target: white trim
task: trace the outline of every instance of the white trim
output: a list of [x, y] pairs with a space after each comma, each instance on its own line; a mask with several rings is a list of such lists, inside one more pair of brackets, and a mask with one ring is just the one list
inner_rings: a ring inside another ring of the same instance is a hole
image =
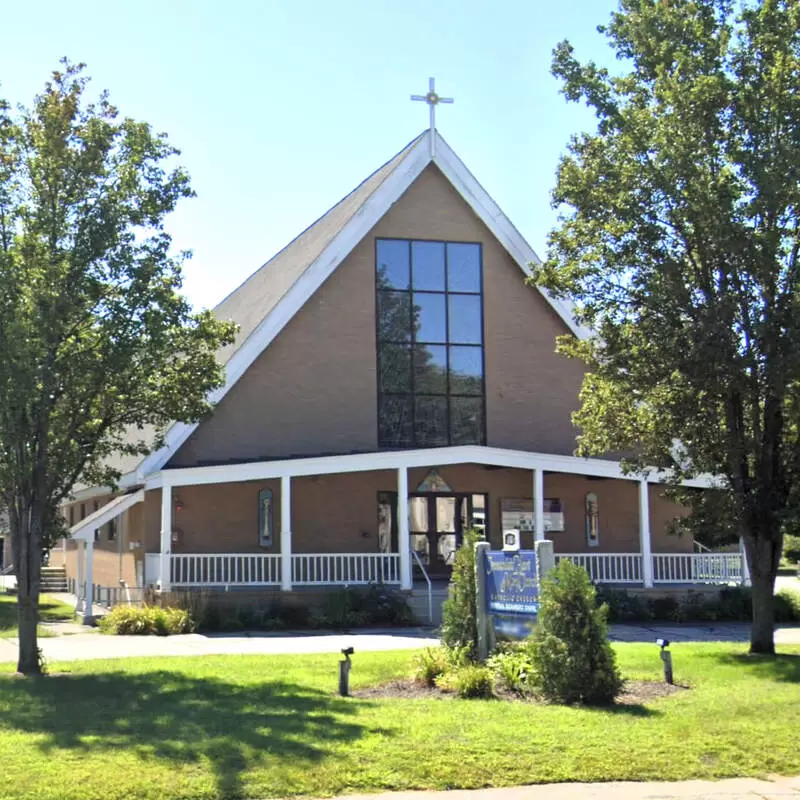
[[[461, 160], [437, 132], [436, 136], [440, 144], [434, 162], [453, 185], [462, 197], [521, 268], [526, 276], [530, 276], [530, 264], [540, 265], [541, 261], [533, 249]], [[591, 332], [577, 323], [569, 304], [552, 297], [544, 288], [536, 286], [537, 289], [559, 317], [578, 338], [587, 339]]]
[[[637, 481], [641, 481], [641, 474], [623, 473], [620, 462], [479, 446], [461, 446], [400, 451], [386, 451], [314, 458], [254, 462], [200, 467], [170, 469], [152, 475], [146, 482], [146, 489], [160, 488], [165, 482], [172, 486], [217, 484], [291, 477], [437, 466], [471, 463], [532, 470], [537, 469], [554, 472]], [[684, 486], [706, 488], [717, 485], [711, 476], [700, 476], [683, 482]], [[664, 473], [650, 473], [647, 479], [652, 483], [666, 483]]]
[[653, 569], [651, 539], [649, 493], [649, 485], [646, 477], [639, 481], [638, 497], [639, 501], [639, 528], [640, 550], [642, 555], [643, 583], [645, 588], [653, 588]]
[[143, 488], [134, 493], [117, 497], [98, 510], [89, 515], [70, 529], [70, 535], [73, 540], [94, 541], [94, 531], [100, 528], [108, 522], [117, 517], [132, 506], [143, 501], [145, 492]]
[[[437, 131], [427, 131], [411, 148], [402, 160], [371, 195], [235, 352], [226, 365], [225, 384], [207, 397], [211, 403], [218, 403], [310, 298], [412, 184], [430, 163], [435, 163], [458, 192], [517, 263], [525, 275], [530, 275], [530, 263], [540, 264], [538, 256]], [[161, 469], [186, 441], [200, 423], [175, 423], [166, 433], [164, 446], [146, 457], [135, 472], [135, 482], [140, 483], [149, 475]], [[571, 331], [580, 338], [586, 338], [590, 333], [578, 324], [568, 304], [553, 298], [542, 288], [536, 288]], [[434, 135], [439, 145], [434, 159], [425, 140]]]

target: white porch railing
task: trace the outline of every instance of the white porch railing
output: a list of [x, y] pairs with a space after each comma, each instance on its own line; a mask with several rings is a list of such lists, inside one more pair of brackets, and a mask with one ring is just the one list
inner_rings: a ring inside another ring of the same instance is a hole
[[330, 585], [381, 584], [400, 584], [401, 580], [399, 554], [393, 553], [343, 553], [339, 554], [292, 554], [292, 585], [303, 586], [325, 584]]
[[562, 560], [569, 560], [586, 570], [593, 582], [600, 583], [639, 584], [643, 583], [642, 560], [642, 555], [637, 553], [577, 553], [575, 554], [555, 554], [556, 563]]
[[253, 586], [280, 585], [280, 556], [273, 554], [173, 554], [171, 558], [171, 584], [176, 587], [248, 585]]
[[[655, 554], [651, 556], [653, 584], [703, 584], [720, 585], [747, 583], [747, 578], [742, 553], [703, 553]], [[633, 553], [576, 553], [555, 555], [556, 562], [567, 559], [584, 568], [594, 583], [629, 584], [643, 585], [644, 581], [642, 554]]]
[[743, 556], [739, 553], [712, 553], [705, 552], [686, 554], [653, 554], [653, 583], [658, 584], [724, 584], [744, 582], [743, 565]]

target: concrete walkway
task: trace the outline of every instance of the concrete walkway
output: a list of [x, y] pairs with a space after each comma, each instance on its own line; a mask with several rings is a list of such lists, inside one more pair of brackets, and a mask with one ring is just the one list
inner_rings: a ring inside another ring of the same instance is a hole
[[[429, 629], [409, 629], [361, 630], [348, 633], [314, 632], [280, 633], [190, 634], [165, 637], [147, 636], [105, 636], [95, 630], [65, 622], [65, 633], [72, 634], [40, 639], [40, 647], [48, 661], [63, 661], [165, 656], [256, 655], [327, 653], [338, 654], [342, 648], [352, 646], [359, 652], [415, 649], [440, 644], [434, 632]], [[664, 637], [675, 643], [688, 642], [748, 642], [749, 626], [743, 623], [719, 623], [712, 625], [653, 625], [614, 625], [610, 637], [613, 641], [655, 643], [655, 638]], [[778, 645], [800, 645], [800, 627], [781, 627], [776, 630], [775, 638]], [[0, 639], [0, 662], [14, 662], [17, 657], [17, 639]], [[50, 626], [52, 632], [58, 634], [58, 623]], [[73, 634], [75, 629], [87, 632]]]
[[[415, 629], [393, 629], [380, 631], [371, 630], [351, 633], [273, 634], [266, 633], [201, 635], [193, 634], [164, 637], [150, 636], [107, 636], [95, 632], [40, 639], [39, 644], [47, 661], [64, 661], [164, 656], [245, 655], [332, 653], [338, 655], [342, 648], [353, 646], [356, 652], [415, 649], [438, 644], [438, 640], [429, 630]], [[13, 662], [17, 660], [17, 639], [0, 639], [0, 662]]]
[[432, 792], [403, 792], [367, 795], [350, 795], [334, 800], [618, 800], [622, 797], [626, 800], [724, 800], [798, 800], [800, 796], [800, 778], [783, 778], [775, 777], [768, 780], [742, 778], [713, 781], [649, 782], [571, 783], [536, 785], [510, 788]]

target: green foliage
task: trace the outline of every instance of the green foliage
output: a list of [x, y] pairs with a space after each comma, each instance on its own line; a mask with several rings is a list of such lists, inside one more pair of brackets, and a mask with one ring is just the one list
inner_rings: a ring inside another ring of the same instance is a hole
[[[711, 593], [691, 591], [679, 597], [644, 597], [619, 589], [600, 587], [596, 589], [597, 603], [608, 607], [608, 621], [614, 623], [654, 621], [676, 622], [729, 621], [748, 621], [752, 616], [752, 590], [748, 587], [730, 586]], [[800, 594], [784, 589], [775, 594], [775, 622], [800, 622]]]
[[531, 653], [533, 672], [530, 682], [540, 696], [550, 701], [567, 704], [580, 703], [594, 705], [612, 703], [623, 686], [613, 649], [607, 639], [606, 607], [597, 607], [595, 590], [585, 571], [568, 561], [562, 561], [543, 579], [540, 591], [540, 607], [537, 624], [531, 642]]
[[792, 535], [784, 535], [783, 552], [783, 556], [787, 561], [795, 564], [800, 563], [800, 536]]
[[370, 586], [338, 589], [327, 597], [322, 608], [310, 612], [307, 606], [284, 604], [279, 600], [264, 607], [220, 605], [212, 602], [195, 603], [191, 601], [179, 602], [181, 606], [187, 608], [198, 623], [198, 629], [206, 631], [264, 630], [268, 631], [293, 630], [312, 628], [332, 628], [337, 629], [378, 625], [399, 626], [416, 624], [403, 596], [383, 586]]
[[487, 661], [487, 666], [493, 673], [497, 682], [509, 691], [521, 694], [527, 694], [532, 690], [529, 681], [533, 671], [533, 661], [530, 648], [530, 642], [522, 643], [508, 643], [499, 648]]
[[[180, 200], [193, 196], [187, 173], [173, 163], [179, 152], [145, 123], [121, 117], [104, 92], [95, 102], [87, 102], [83, 65], [64, 63], [29, 107], [12, 112], [10, 104], [0, 101], [0, 455], [0, 500], [8, 510], [21, 605], [35, 596], [42, 555], [64, 531], [58, 508], [76, 484], [113, 485], [120, 472], [109, 463], [111, 454], [142, 455], [149, 452], [166, 426], [175, 421], [194, 422], [208, 412], [207, 393], [223, 384], [223, 373], [215, 352], [233, 340], [234, 325], [216, 320], [210, 311], [194, 312], [181, 291], [183, 254], [174, 254], [164, 221]], [[30, 614], [20, 631], [20, 671], [36, 673], [35, 619]]]
[[475, 571], [475, 544], [481, 539], [477, 531], [467, 531], [464, 536], [462, 544], [456, 552], [450, 584], [448, 597], [443, 604], [441, 634], [442, 641], [448, 648], [459, 648], [464, 650], [468, 659], [473, 661], [477, 656], [476, 584]]
[[364, 588], [342, 588], [331, 594], [320, 612], [311, 614], [310, 623], [313, 627], [345, 628], [378, 625], [400, 626], [414, 624], [415, 620], [403, 596], [387, 587], [375, 585]]
[[190, 633], [196, 631], [196, 624], [188, 612], [184, 609], [172, 608], [164, 608], [156, 606], [117, 606], [99, 620], [98, 626], [103, 633], [117, 635], [154, 635], [161, 636]]
[[800, 593], [787, 589], [783, 589], [775, 594], [775, 616], [776, 622], [791, 623], [800, 623]]
[[800, 119], [800, 6], [795, 0], [736, 4], [728, 0], [688, 0], [679, 3], [624, 0], [603, 29], [617, 58], [614, 72], [578, 60], [569, 42], [559, 44], [552, 66], [569, 101], [586, 103], [597, 115], [597, 130], [573, 138], [560, 165], [553, 197], [561, 212], [560, 226], [551, 234], [548, 259], [533, 278], [557, 296], [574, 301], [580, 319], [594, 334], [587, 339], [563, 338], [559, 350], [588, 364], [575, 423], [580, 427], [579, 452], [586, 455], [614, 452], [635, 453], [631, 466], [657, 465], [677, 479], [702, 473], [722, 476], [719, 504], [724, 507], [725, 536], [741, 528], [749, 552], [755, 594], [752, 651], [774, 652], [767, 597], [778, 564], [783, 526], [800, 514], [800, 314], [796, 303], [800, 292], [800, 149], [796, 145]]
[[492, 698], [494, 689], [492, 672], [488, 667], [472, 664], [468, 664], [450, 673], [451, 678], [449, 685], [461, 699], [483, 698]]
[[442, 647], [434, 648], [429, 647], [416, 654], [413, 661], [413, 675], [415, 680], [429, 687], [433, 687], [436, 683], [437, 679], [447, 671], [449, 665], [446, 651]]

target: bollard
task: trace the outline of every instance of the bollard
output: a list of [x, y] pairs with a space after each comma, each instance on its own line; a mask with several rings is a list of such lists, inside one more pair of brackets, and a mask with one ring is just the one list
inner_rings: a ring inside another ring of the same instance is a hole
[[349, 675], [351, 667], [351, 662], [350, 657], [354, 652], [354, 647], [348, 647], [341, 650], [345, 658], [339, 662], [339, 694], [343, 697], [349, 696]]
[[656, 642], [661, 648], [660, 656], [663, 663], [664, 675], [664, 679], [667, 684], [673, 684], [673, 674], [671, 653], [668, 649], [670, 642], [666, 639], [657, 639]]

